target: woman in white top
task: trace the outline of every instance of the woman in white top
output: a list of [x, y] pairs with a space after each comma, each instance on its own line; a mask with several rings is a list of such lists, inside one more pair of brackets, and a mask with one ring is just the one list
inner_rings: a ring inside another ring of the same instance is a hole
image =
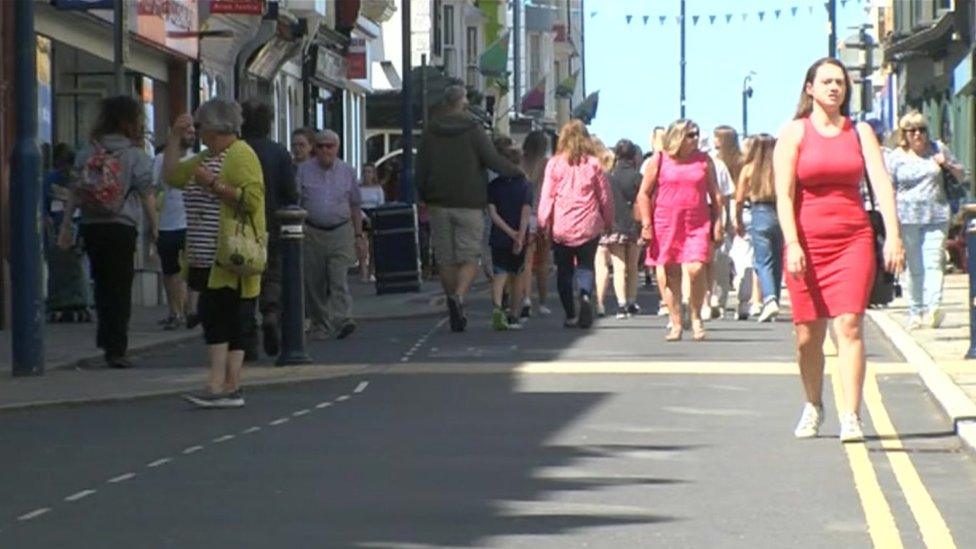
[[[362, 175], [360, 185], [361, 206], [363, 214], [364, 231], [370, 231], [369, 212], [385, 203], [385, 194], [378, 178], [375, 166], [371, 164], [365, 164], [362, 169]], [[371, 282], [374, 269], [372, 262], [372, 239], [370, 234], [369, 245], [358, 259], [360, 268], [360, 277], [362, 282], [367, 283]]]

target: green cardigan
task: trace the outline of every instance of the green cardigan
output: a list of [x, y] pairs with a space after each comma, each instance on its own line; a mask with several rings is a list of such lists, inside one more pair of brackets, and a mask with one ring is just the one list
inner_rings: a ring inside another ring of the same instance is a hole
[[[228, 149], [218, 178], [221, 183], [235, 188], [245, 210], [252, 215], [255, 226], [259, 234], [266, 232], [266, 224], [264, 202], [264, 185], [262, 168], [253, 149], [242, 140], [237, 140]], [[260, 294], [261, 282], [261, 275], [241, 276], [215, 265], [211, 268], [207, 287], [213, 289], [225, 288], [240, 289], [242, 298], [255, 298]], [[193, 174], [196, 167], [209, 155], [208, 150], [182, 162], [174, 176], [165, 181], [172, 187], [182, 189], [193, 183]], [[236, 228], [234, 207], [221, 200], [219, 215], [219, 235], [232, 234]]]

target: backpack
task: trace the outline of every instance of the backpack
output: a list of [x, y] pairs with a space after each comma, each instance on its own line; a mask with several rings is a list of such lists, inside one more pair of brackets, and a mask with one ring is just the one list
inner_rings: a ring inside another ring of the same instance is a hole
[[96, 217], [112, 217], [120, 212], [127, 196], [123, 179], [123, 168], [121, 160], [121, 151], [110, 152], [100, 144], [96, 143], [92, 153], [83, 166], [74, 191], [77, 204], [87, 216]]

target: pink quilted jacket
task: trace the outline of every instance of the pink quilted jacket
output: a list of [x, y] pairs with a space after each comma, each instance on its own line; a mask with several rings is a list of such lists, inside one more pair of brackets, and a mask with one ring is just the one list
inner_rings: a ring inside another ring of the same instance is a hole
[[612, 197], [607, 178], [596, 158], [592, 156], [584, 157], [578, 165], [571, 165], [564, 153], [550, 159], [546, 166], [538, 210], [538, 223], [541, 231], [551, 235], [554, 242], [569, 246], [578, 246], [599, 236], [614, 225], [614, 210]]

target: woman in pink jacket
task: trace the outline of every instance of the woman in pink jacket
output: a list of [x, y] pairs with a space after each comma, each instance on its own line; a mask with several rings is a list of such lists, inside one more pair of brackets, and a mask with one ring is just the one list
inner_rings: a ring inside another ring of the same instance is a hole
[[[557, 288], [566, 317], [565, 326], [588, 328], [593, 323], [593, 309], [591, 299], [594, 286], [594, 262], [599, 236], [613, 226], [613, 202], [608, 182], [598, 159], [594, 156], [595, 148], [584, 124], [574, 119], [562, 128], [557, 145], [557, 153], [547, 164], [539, 201], [538, 216], [539, 228], [551, 237], [557, 271]], [[574, 277], [580, 292], [579, 310], [577, 314], [573, 295]]]

